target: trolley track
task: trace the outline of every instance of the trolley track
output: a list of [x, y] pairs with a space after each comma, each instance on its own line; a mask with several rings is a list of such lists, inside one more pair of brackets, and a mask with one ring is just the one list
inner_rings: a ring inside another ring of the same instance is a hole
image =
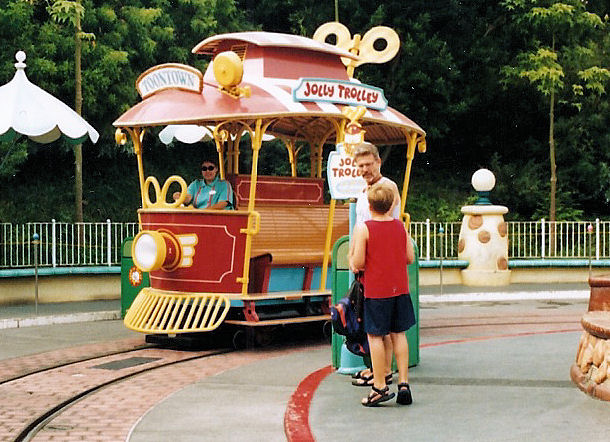
[[191, 352], [168, 350], [151, 347], [147, 348], [120, 352], [109, 355], [64, 364], [51, 368], [46, 368], [10, 381], [5, 381], [0, 387], [0, 394], [10, 403], [17, 405], [25, 412], [6, 413], [0, 424], [0, 438], [4, 440], [26, 441], [33, 440], [44, 427], [79, 402], [111, 387], [145, 374], [187, 362], [199, 360], [233, 352], [225, 349]]
[[27, 376], [68, 365], [95, 359], [102, 357], [122, 354], [137, 350], [154, 347], [152, 345], [144, 342], [144, 339], [138, 338], [106, 342], [59, 349], [30, 355], [16, 357], [8, 359], [0, 360], [0, 386], [4, 384]]
[[[0, 374], [0, 392], [6, 404], [13, 404], [20, 409], [11, 414], [0, 409], [0, 440], [24, 441], [62, 440], [63, 435], [79, 433], [84, 440], [89, 440], [92, 434], [97, 434], [97, 440], [125, 440], [136, 421], [149, 409], [169, 394], [206, 376], [217, 373], [238, 364], [265, 357], [272, 352], [304, 351], [312, 342], [288, 350], [280, 348], [238, 352], [225, 349], [187, 352], [163, 349], [153, 345], [140, 342], [137, 348], [112, 351], [104, 355], [94, 356], [90, 353], [75, 361], [60, 361], [54, 366], [47, 366], [11, 377]], [[422, 348], [427, 347], [442, 336], [494, 338], [509, 332], [522, 332], [548, 330], [576, 330], [579, 326], [580, 313], [567, 313], [553, 312], [553, 314], [525, 314], [508, 318], [504, 315], [464, 315], [459, 317], [440, 315], [421, 319]], [[85, 410], [105, 402], [112, 402], [105, 407], [115, 410], [112, 416], [85, 415]], [[102, 366], [136, 358], [150, 358], [142, 363], [114, 370]], [[110, 427], [125, 414], [134, 416], [118, 428]], [[96, 373], [96, 378], [86, 382], [88, 373]], [[327, 345], [317, 340], [314, 345]], [[8, 361], [0, 361], [0, 366]]]
[[[80, 440], [125, 440], [138, 419], [157, 403], [174, 392], [203, 378], [249, 362], [283, 353], [302, 351], [312, 345], [327, 345], [318, 339], [306, 338], [301, 330], [300, 336], [294, 335], [290, 340], [293, 348], [283, 348], [283, 339], [277, 346], [243, 351], [221, 348], [210, 349], [211, 341], [200, 342], [207, 350], [177, 350], [154, 344], [146, 344], [142, 341], [123, 343], [123, 350], [116, 350], [117, 345], [101, 344], [77, 347], [0, 361], [0, 395], [3, 399], [0, 409], [0, 440], [28, 441], [67, 440], [75, 437]], [[112, 350], [100, 355], [99, 346]], [[13, 365], [18, 366], [13, 371], [6, 369]], [[34, 362], [42, 363], [40, 367], [33, 367]]]
[[[158, 346], [146, 344], [138, 348], [130, 350], [122, 350], [106, 353], [102, 355], [89, 356], [80, 358], [73, 360], [60, 362], [56, 362], [51, 365], [44, 367], [30, 368], [6, 375], [0, 378], [0, 387], [4, 384], [24, 378], [28, 376], [35, 375], [63, 367], [78, 363], [96, 360], [105, 357], [126, 354], [139, 350], [150, 348], [157, 348]], [[15, 359], [26, 359], [24, 357]]]

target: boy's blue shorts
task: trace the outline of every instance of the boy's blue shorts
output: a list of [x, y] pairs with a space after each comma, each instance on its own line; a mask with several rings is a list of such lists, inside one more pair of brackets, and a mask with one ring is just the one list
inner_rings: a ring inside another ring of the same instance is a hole
[[404, 332], [416, 323], [414, 311], [409, 293], [403, 295], [387, 298], [375, 299], [365, 298], [364, 307], [364, 328], [366, 333], [371, 335], [382, 336], [392, 333]]

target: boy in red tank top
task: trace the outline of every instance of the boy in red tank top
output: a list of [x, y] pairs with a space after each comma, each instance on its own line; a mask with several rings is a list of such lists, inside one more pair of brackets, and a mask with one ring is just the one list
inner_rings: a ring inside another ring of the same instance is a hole
[[408, 405], [412, 400], [408, 379], [408, 344], [405, 333], [416, 321], [409, 293], [407, 267], [414, 259], [414, 251], [411, 239], [403, 224], [388, 213], [394, 201], [394, 191], [388, 183], [380, 182], [368, 188], [367, 193], [372, 219], [356, 226], [354, 230], [354, 251], [350, 259], [350, 267], [364, 271], [364, 327], [368, 337], [371, 355], [374, 382], [371, 393], [361, 401], [363, 406], [375, 406], [394, 397], [394, 393], [390, 393], [385, 378], [385, 365], [386, 357], [383, 336], [390, 334], [399, 371], [399, 379], [397, 403]]

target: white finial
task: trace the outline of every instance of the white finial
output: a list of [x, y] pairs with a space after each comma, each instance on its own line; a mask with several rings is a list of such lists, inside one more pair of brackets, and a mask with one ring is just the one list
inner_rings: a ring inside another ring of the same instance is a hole
[[472, 176], [471, 183], [475, 190], [479, 192], [484, 191], [488, 192], [492, 190], [495, 185], [495, 177], [493, 173], [487, 169], [478, 169]]
[[15, 67], [18, 68], [25, 68], [26, 66], [26, 64], [24, 62], [26, 58], [26, 54], [25, 52], [20, 50], [16, 53], [15, 57], [17, 61], [17, 63], [15, 63]]

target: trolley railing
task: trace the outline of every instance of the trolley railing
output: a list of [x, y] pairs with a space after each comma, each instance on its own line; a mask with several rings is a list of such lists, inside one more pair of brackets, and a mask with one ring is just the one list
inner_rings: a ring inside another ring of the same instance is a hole
[[[135, 235], [138, 231], [138, 223], [123, 223], [107, 221], [99, 223], [67, 223], [54, 221], [45, 223], [37, 222], [20, 224], [0, 223], [0, 269], [34, 267], [34, 253], [38, 254], [38, 265], [44, 267], [86, 266], [112, 266], [121, 264], [121, 244], [126, 237]], [[509, 259], [527, 259], [582, 258], [603, 259], [610, 258], [610, 221], [558, 221], [552, 223], [543, 219], [536, 221], [507, 221], [509, 240]], [[420, 222], [414, 221], [410, 223], [410, 232], [418, 247], [421, 260], [457, 259], [460, 222], [436, 222], [428, 220]], [[40, 236], [40, 242], [35, 246], [32, 240], [35, 232]]]

